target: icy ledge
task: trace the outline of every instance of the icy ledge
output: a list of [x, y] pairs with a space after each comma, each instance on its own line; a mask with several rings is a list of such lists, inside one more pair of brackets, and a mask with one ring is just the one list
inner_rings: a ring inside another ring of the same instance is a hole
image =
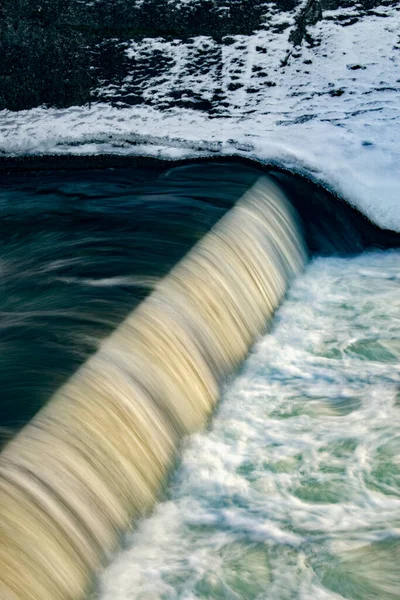
[[343, 197], [381, 227], [400, 231], [400, 155], [398, 151], [399, 128], [393, 128], [389, 120], [366, 124], [364, 115], [353, 118], [351, 124], [344, 129], [326, 122], [317, 121], [272, 127], [265, 116], [238, 118], [212, 119], [201, 113], [185, 109], [161, 112], [149, 107], [133, 107], [120, 109], [99, 103], [91, 108], [75, 107], [65, 110], [45, 109], [41, 108], [17, 113], [1, 112], [0, 154], [11, 156], [51, 154], [109, 154], [154, 156], [173, 159], [212, 155], [240, 155], [256, 159], [264, 163], [275, 164], [307, 176]]
[[[104, 153], [157, 156], [172, 159], [212, 155], [240, 155], [281, 166], [307, 176], [343, 197], [381, 227], [400, 231], [399, 191], [400, 187], [400, 42], [398, 28], [400, 12], [397, 3], [344, 27], [335, 11], [324, 11], [325, 20], [307, 29], [315, 43], [299, 45], [294, 53], [287, 33], [276, 35], [268, 31], [259, 31], [250, 36], [236, 36], [232, 45], [221, 48], [221, 66], [216, 74], [210, 66], [195, 76], [191, 76], [191, 51], [182, 43], [173, 44], [159, 39], [144, 39], [140, 46], [135, 43], [127, 47], [127, 53], [162, 51], [169, 55], [168, 68], [162, 77], [145, 78], [141, 105], [128, 106], [130, 78], [118, 90], [111, 87], [99, 92], [102, 102], [86, 107], [74, 107], [63, 110], [40, 108], [15, 113], [0, 111], [0, 155], [13, 156], [49, 154], [99, 154]], [[224, 91], [226, 102], [214, 104], [212, 115], [193, 108], [172, 106], [164, 110], [162, 104], [172, 90], [194, 89], [199, 96], [205, 97], [218, 87]], [[216, 44], [211, 38], [200, 36], [190, 43], [205, 49]], [[230, 92], [233, 74], [241, 87]], [[270, 87], [258, 76], [261, 72], [268, 73]], [[239, 54], [243, 65], [238, 68], [236, 59]]]

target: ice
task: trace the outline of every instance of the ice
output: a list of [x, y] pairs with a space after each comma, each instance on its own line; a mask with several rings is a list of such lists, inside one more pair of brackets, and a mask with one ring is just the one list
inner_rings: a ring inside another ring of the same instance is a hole
[[[356, 9], [325, 12], [324, 19], [307, 29], [314, 42], [295, 47], [289, 40], [294, 26], [293, 14], [270, 11], [268, 28], [248, 36], [231, 36], [230, 44], [219, 44], [211, 38], [200, 36], [183, 41], [148, 38], [124, 44], [127, 57], [138, 56], [145, 61], [157, 51], [167, 58], [162, 71], [143, 79], [139, 85], [129, 73], [119, 89], [108, 85], [95, 91], [99, 101], [89, 106], [60, 109], [41, 107], [19, 112], [0, 111], [0, 155], [81, 154], [89, 155], [107, 153], [162, 157], [170, 160], [215, 155], [239, 155], [280, 166], [308, 177], [340, 195], [382, 227], [400, 231], [399, 193], [400, 185], [400, 78], [399, 7], [383, 7], [352, 22]], [[133, 87], [144, 103], [129, 107], [129, 96]], [[192, 69], [200, 49], [204, 54], [204, 68]], [[278, 34], [274, 29], [286, 19], [287, 28]], [[199, 110], [199, 102], [208, 102], [211, 110]], [[180, 104], [174, 99], [180, 94]]]

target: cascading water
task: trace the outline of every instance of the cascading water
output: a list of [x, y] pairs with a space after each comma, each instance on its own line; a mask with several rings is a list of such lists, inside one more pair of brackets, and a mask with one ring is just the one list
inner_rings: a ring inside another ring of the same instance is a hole
[[[0, 185], [0, 333], [0, 383], [3, 395], [0, 411], [4, 447], [0, 459], [0, 598], [7, 600], [81, 600], [90, 590], [102, 600], [280, 600], [397, 599], [399, 462], [399, 254], [395, 251], [368, 253], [356, 258], [318, 258], [295, 283], [271, 333], [262, 339], [238, 375], [237, 370], [252, 344], [263, 334], [291, 279], [302, 270], [306, 257], [303, 234], [312, 253], [349, 253], [377, 245], [384, 248], [399, 244], [398, 236], [379, 230], [346, 205], [306, 183], [275, 172], [301, 216], [302, 227], [283, 190], [256, 169], [237, 164], [188, 165], [165, 172], [160, 168], [72, 173], [37, 173], [5, 177]], [[206, 424], [224, 385], [223, 403], [210, 429], [186, 440], [182, 462], [168, 490], [164, 487], [181, 439]], [[110, 562], [123, 534], [147, 513], [162, 492], [168, 496], [149, 519], [142, 518], [124, 550], [100, 578], [99, 586], [91, 587], [100, 567]]]
[[152, 518], [143, 520], [129, 539], [128, 547], [112, 564], [101, 579], [99, 600], [244, 600], [379, 600], [399, 599], [400, 574], [400, 251], [367, 252], [353, 258], [317, 258], [296, 281], [276, 316], [272, 331], [257, 344], [235, 380], [228, 386], [209, 431], [194, 436], [186, 444], [181, 465], [172, 482], [168, 499], [157, 507]]
[[244, 358], [251, 344], [262, 332], [284, 294], [288, 283], [304, 266], [306, 254], [296, 216], [281, 189], [269, 179], [262, 177], [187, 255], [139, 306], [128, 316], [22, 431], [5, 446], [0, 461], [0, 583], [2, 595], [13, 600], [61, 600], [81, 598], [87, 592], [92, 576], [117, 546], [119, 537], [132, 521], [151, 507], [172, 464], [179, 440], [205, 423], [217, 401], [219, 386]]

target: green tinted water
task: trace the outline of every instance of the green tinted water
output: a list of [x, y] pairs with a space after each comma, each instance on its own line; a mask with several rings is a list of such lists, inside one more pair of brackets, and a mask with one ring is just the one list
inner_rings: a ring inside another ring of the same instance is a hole
[[400, 597], [400, 252], [375, 252], [349, 259], [327, 258], [314, 260], [304, 275], [298, 279], [278, 313], [273, 330], [260, 341], [233, 383], [228, 387], [211, 429], [188, 440], [182, 462], [169, 491], [169, 496], [149, 519], [143, 520], [123, 551], [100, 579], [100, 600], [277, 600], [302, 599], [393, 600]]

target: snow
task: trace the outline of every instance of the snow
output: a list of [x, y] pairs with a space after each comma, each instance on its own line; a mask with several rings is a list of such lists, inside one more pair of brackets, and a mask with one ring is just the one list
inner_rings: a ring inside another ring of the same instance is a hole
[[[269, 164], [275, 164], [310, 177], [343, 197], [382, 227], [400, 230], [399, 192], [400, 188], [400, 68], [399, 7], [382, 7], [357, 19], [357, 8], [350, 8], [324, 12], [324, 18], [315, 25], [308, 27], [309, 40], [304, 38], [300, 47], [294, 47], [290, 39], [295, 23], [295, 14], [270, 11], [267, 28], [248, 36], [230, 36], [226, 43], [218, 43], [210, 37], [200, 36], [184, 41], [148, 38], [124, 43], [123, 50], [131, 67], [122, 83], [104, 82], [96, 92], [97, 102], [89, 106], [58, 109], [41, 107], [16, 113], [9, 111], [0, 111], [0, 155], [77, 154], [107, 153], [156, 156], [170, 159], [214, 155], [241, 155]], [[138, 63], [144, 74], [148, 64], [156, 65], [149, 76], [138, 77]], [[131, 97], [140, 98], [140, 104], [129, 105]]]

